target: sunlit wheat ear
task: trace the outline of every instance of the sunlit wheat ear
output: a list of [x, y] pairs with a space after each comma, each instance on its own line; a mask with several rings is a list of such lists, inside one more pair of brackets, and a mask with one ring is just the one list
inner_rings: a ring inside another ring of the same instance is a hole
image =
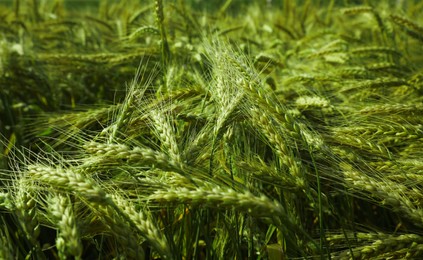
[[[43, 185], [49, 185], [60, 190], [73, 193], [83, 200], [87, 201], [89, 206], [97, 213], [97, 217], [101, 219], [110, 229], [113, 234], [119, 239], [118, 243], [122, 244], [122, 247], [128, 249], [121, 251], [128, 257], [137, 259], [144, 256], [143, 250], [140, 246], [138, 240], [133, 233], [127, 220], [127, 215], [123, 216], [119, 215], [119, 211], [111, 198], [95, 181], [73, 169], [66, 169], [59, 167], [54, 167], [38, 164], [28, 166], [28, 176]], [[65, 246], [59, 236], [59, 248]], [[74, 253], [79, 253], [77, 246]]]
[[23, 229], [26, 237], [33, 247], [38, 255], [39, 253], [40, 247], [38, 239], [40, 234], [40, 224], [38, 219], [37, 206], [37, 202], [35, 197], [37, 196], [36, 190], [31, 185], [29, 181], [23, 178], [16, 179], [14, 194], [13, 196], [14, 200], [15, 213], [17, 217], [19, 222]]
[[316, 109], [321, 109], [330, 107], [330, 101], [327, 99], [322, 97], [316, 96], [300, 96], [300, 97], [296, 99], [295, 103], [296, 107], [300, 110], [306, 110], [311, 109], [309, 110]]
[[349, 146], [358, 148], [363, 151], [369, 152], [376, 155], [377, 154], [384, 157], [389, 158], [393, 157], [392, 156], [389, 150], [384, 145], [380, 145], [360, 137], [349, 135], [339, 135], [338, 133], [334, 133], [334, 136], [340, 144], [348, 145]]
[[302, 190], [306, 185], [300, 169], [300, 164], [294, 156], [292, 151], [287, 145], [285, 140], [283, 140], [283, 133], [266, 114], [261, 112], [258, 108], [252, 108], [250, 111], [253, 123], [256, 126], [258, 126], [263, 135], [266, 137], [271, 144], [278, 158], [281, 162], [283, 166], [287, 167], [289, 169], [288, 174], [290, 174], [295, 180], [296, 185]]
[[404, 159], [402, 160], [392, 161], [388, 161], [372, 162], [369, 164], [378, 172], [383, 172], [389, 174], [387, 177], [389, 179], [401, 183], [423, 183], [423, 162], [417, 159]]
[[[216, 95], [222, 100], [226, 100], [230, 97], [238, 102], [231, 102], [229, 108], [233, 109], [228, 111], [234, 110], [233, 107], [239, 107], [239, 102], [245, 101], [242, 108], [248, 112], [249, 108], [250, 110], [249, 101], [261, 110], [266, 111], [278, 124], [282, 126], [290, 137], [300, 140], [307, 146], [311, 148], [320, 149], [323, 142], [320, 137], [310, 130], [308, 126], [297, 121], [287, 111], [286, 107], [280, 103], [276, 96], [273, 92], [266, 91], [260, 78], [260, 73], [256, 71], [247, 58], [242, 55], [238, 54], [230, 49], [225, 49], [219, 50], [218, 47], [215, 51], [218, 56], [211, 64], [216, 66], [219, 73], [216, 77], [217, 79]], [[224, 80], [228, 80], [228, 84], [232, 83], [232, 85], [226, 85]], [[229, 94], [227, 89], [234, 89]], [[213, 51], [209, 56], [213, 57]], [[212, 51], [214, 47], [209, 47]], [[223, 81], [218, 78], [223, 77]], [[224, 91], [217, 91], [221, 89]], [[222, 86], [220, 89], [219, 84]], [[245, 102], [247, 99], [249, 102]]]
[[[130, 85], [127, 92], [126, 97], [122, 104], [121, 104], [113, 123], [107, 128], [103, 131], [110, 131], [108, 138], [108, 143], [113, 143], [117, 136], [123, 126], [128, 124], [130, 119], [133, 112], [138, 107], [133, 103], [139, 103], [143, 99], [145, 91], [151, 81], [147, 79], [147, 83], [143, 86], [139, 86], [140, 77], [144, 77], [144, 72], [141, 71], [142, 68], [140, 63], [135, 76]], [[152, 79], [152, 75], [151, 77], [148, 79]]]
[[67, 197], [58, 193], [48, 198], [48, 213], [51, 217], [55, 224], [58, 230], [58, 234], [56, 240], [56, 247], [58, 251], [60, 259], [66, 259], [71, 256], [75, 257], [75, 259], [81, 259], [83, 248], [81, 241], [80, 232], [78, 228], [76, 218], [70, 199]]
[[[414, 234], [406, 234], [398, 236], [388, 235], [386, 237], [377, 239], [373, 243], [363, 246], [357, 247], [352, 250], [355, 258], [364, 259], [370, 259], [375, 258], [380, 259], [384, 258], [399, 259], [403, 259], [407, 258], [411, 259], [416, 258], [420, 258], [423, 253], [423, 241], [421, 236]], [[339, 254], [333, 254], [336, 255], [335, 259], [340, 258], [348, 258], [352, 257], [351, 252], [347, 250]]]
[[[377, 200], [381, 205], [385, 205], [391, 207], [393, 211], [406, 215], [406, 217], [412, 220], [415, 225], [422, 227], [423, 225], [423, 209], [420, 204], [422, 197], [419, 191], [414, 189], [408, 189], [405, 185], [388, 180], [380, 180], [369, 176], [359, 171], [352, 168], [352, 166], [345, 163], [341, 163], [345, 180], [345, 185], [354, 192]], [[413, 200], [417, 198], [417, 202]], [[363, 194], [364, 192], [368, 194]]]
[[181, 163], [181, 156], [178, 143], [176, 137], [175, 128], [171, 125], [173, 124], [171, 116], [161, 109], [157, 109], [150, 112], [150, 117], [152, 120], [152, 126], [151, 126], [161, 142], [162, 148], [166, 154], [168, 154], [171, 159], [177, 163]]
[[285, 212], [284, 208], [277, 202], [271, 200], [265, 196], [256, 196], [249, 192], [239, 192], [231, 189], [215, 188], [210, 189], [204, 188], [199, 188], [194, 190], [185, 188], [177, 188], [173, 189], [156, 191], [147, 198], [151, 201], [156, 201], [160, 203], [188, 203], [194, 205], [203, 205], [208, 207], [229, 208], [235, 208], [236, 210], [245, 211], [255, 216], [262, 217], [270, 217], [276, 224], [280, 225], [281, 217], [283, 217]]
[[126, 145], [120, 144], [106, 144], [94, 142], [90, 142], [84, 145], [84, 147], [87, 152], [93, 156], [87, 160], [87, 166], [95, 165], [99, 163], [114, 163], [120, 160], [124, 159], [133, 164], [146, 165], [144, 166], [152, 165], [156, 165], [160, 168], [166, 170], [171, 170], [175, 171], [179, 173], [183, 173], [184, 166], [177, 162], [173, 160], [169, 156], [162, 152], [156, 151], [149, 148], [141, 147], [137, 147], [131, 148]]
[[[212, 162], [215, 147], [220, 140], [223, 134], [227, 131], [227, 127], [230, 123], [235, 122], [240, 113], [238, 113], [244, 96], [244, 90], [240, 86], [244, 80], [245, 75], [230, 64], [225, 57], [226, 53], [232, 51], [221, 42], [216, 41], [211, 43], [207, 42], [204, 43], [205, 53], [211, 65], [210, 69], [212, 73], [212, 81], [208, 90], [215, 109], [215, 116], [210, 118], [206, 127], [204, 127], [193, 143], [189, 146], [188, 153], [198, 150], [199, 146], [208, 147], [203, 143], [208, 141], [207, 145], [211, 145], [211, 150], [209, 153], [211, 162]], [[210, 171], [213, 172], [212, 165], [210, 166]]]
[[343, 135], [359, 137], [375, 143], [380, 145], [384, 144], [388, 146], [395, 146], [412, 142], [418, 141], [421, 134], [422, 129], [420, 126], [401, 124], [397, 124], [381, 122], [377, 124], [349, 126], [347, 127], [333, 127], [334, 135], [339, 136]]
[[[137, 258], [144, 255], [143, 251], [139, 244], [138, 239], [133, 235], [131, 236], [130, 224], [126, 222], [127, 216], [119, 216], [119, 211], [111, 198], [95, 181], [85, 176], [73, 169], [65, 169], [58, 167], [47, 166], [38, 164], [28, 166], [28, 176], [32, 178], [41, 184], [50, 185], [64, 191], [71, 192], [75, 194], [82, 199], [87, 201], [89, 206], [93, 207], [98, 212], [98, 216], [106, 225], [110, 227], [111, 232], [119, 238], [119, 243], [121, 243], [124, 248], [127, 248], [127, 256], [133, 258]], [[59, 251], [65, 246], [59, 236], [58, 240], [59, 244]], [[77, 246], [75, 249], [75, 253], [79, 253]]]
[[136, 209], [134, 204], [130, 202], [126, 199], [118, 195], [113, 195], [112, 197], [117, 207], [121, 210], [123, 214], [126, 214], [128, 218], [132, 221], [134, 225], [139, 231], [142, 237], [144, 237], [153, 248], [165, 259], [173, 259], [172, 254], [167, 241], [164, 235], [152, 220], [152, 219], [148, 211], [143, 212], [143, 210]]
[[59, 166], [55, 167], [38, 164], [27, 165], [28, 169], [28, 177], [37, 182], [44, 184], [51, 185], [51, 186], [65, 191], [69, 191], [91, 202], [100, 203], [107, 203], [111, 200], [104, 190], [93, 180], [83, 174], [72, 169], [65, 169]]
[[[348, 259], [352, 258], [352, 253], [355, 259], [415, 259], [422, 255], [423, 251], [423, 239], [420, 235], [414, 234], [409, 234], [393, 235], [380, 232], [378, 233], [366, 233], [359, 232], [347, 235], [350, 239], [354, 238], [361, 245], [356, 247], [351, 250], [345, 250], [332, 253], [332, 259]], [[339, 244], [345, 243], [346, 235], [332, 235], [327, 238], [329, 243], [333, 246]]]

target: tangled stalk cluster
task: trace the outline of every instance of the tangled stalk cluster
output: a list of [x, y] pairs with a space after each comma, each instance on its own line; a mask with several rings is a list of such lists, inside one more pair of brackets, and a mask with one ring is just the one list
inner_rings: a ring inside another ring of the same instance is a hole
[[2, 135], [0, 173], [0, 259], [295, 259], [302, 258], [359, 259], [417, 259], [423, 257], [423, 162], [423, 60], [422, 49], [423, 35], [422, 4], [413, 1], [389, 3], [366, 1], [367, 5], [358, 5], [353, 0], [337, 6], [334, 0], [325, 5], [307, 1], [260, 2], [218, 1], [218, 8], [203, 7], [194, 1], [135, 1], [102, 1], [80, 9], [61, 0], [16, 2], [0, 9], [0, 86], [0, 130]]

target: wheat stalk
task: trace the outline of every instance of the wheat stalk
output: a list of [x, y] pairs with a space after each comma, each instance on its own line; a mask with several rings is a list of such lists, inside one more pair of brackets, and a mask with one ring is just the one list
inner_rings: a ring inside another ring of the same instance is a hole
[[0, 259], [10, 260], [15, 259], [16, 259], [15, 256], [16, 256], [12, 241], [10, 237], [6, 228], [2, 229], [0, 229]]

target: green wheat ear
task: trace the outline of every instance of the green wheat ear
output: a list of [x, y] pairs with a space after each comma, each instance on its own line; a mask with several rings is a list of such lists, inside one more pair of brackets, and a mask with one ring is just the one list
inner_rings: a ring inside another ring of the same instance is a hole
[[423, 42], [423, 27], [407, 18], [392, 14], [391, 13], [390, 17], [393, 22], [398, 25], [410, 36], [422, 42]]

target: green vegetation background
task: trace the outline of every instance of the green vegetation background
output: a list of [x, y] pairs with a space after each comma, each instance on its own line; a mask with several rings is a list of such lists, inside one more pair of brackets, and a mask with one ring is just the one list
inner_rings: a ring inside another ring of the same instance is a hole
[[70, 1], [0, 1], [0, 259], [292, 259], [300, 258], [367, 259], [418, 259], [423, 254], [423, 162], [423, 46], [423, 4], [418, 1], [246, 1], [237, 0], [203, 1], [134, 1]]

